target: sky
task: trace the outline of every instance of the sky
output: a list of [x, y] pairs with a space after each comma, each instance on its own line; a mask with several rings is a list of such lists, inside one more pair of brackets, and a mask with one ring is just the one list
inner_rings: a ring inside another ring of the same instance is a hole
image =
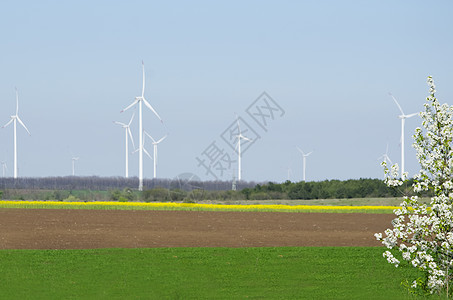
[[[302, 179], [302, 156], [295, 147], [311, 153], [306, 162], [306, 180], [383, 178], [380, 156], [387, 150], [393, 162], [400, 163], [401, 121], [397, 118], [400, 113], [388, 92], [395, 96], [406, 114], [421, 111], [428, 93], [427, 76], [434, 76], [439, 102], [453, 104], [453, 17], [453, 1], [444, 1], [122, 1], [6, 1], [0, 3], [0, 125], [6, 124], [15, 113], [15, 86], [19, 94], [19, 116], [31, 132], [31, 136], [20, 126], [17, 131], [19, 177], [67, 176], [72, 174], [72, 157], [79, 157], [74, 169], [78, 176], [125, 176], [125, 142], [123, 129], [112, 121], [128, 122], [135, 109], [119, 113], [142, 93], [142, 60], [146, 74], [145, 97], [162, 118], [163, 123], [148, 109], [143, 109], [143, 127], [156, 139], [169, 135], [158, 146], [157, 177], [174, 178], [183, 173], [192, 173], [204, 180], [230, 180], [237, 175], [238, 164], [234, 136], [238, 134], [235, 116], [239, 116], [241, 132], [252, 141], [242, 141], [242, 179], [248, 181], [298, 181]], [[419, 169], [411, 139], [416, 127], [421, 126], [421, 119], [417, 116], [406, 120], [405, 137], [406, 169], [412, 177]], [[13, 174], [13, 127], [0, 128], [0, 160], [7, 163], [6, 177]], [[129, 155], [129, 175], [138, 177], [138, 153]], [[144, 178], [153, 178], [153, 161], [144, 156]], [[138, 146], [138, 111], [131, 126], [134, 142]], [[152, 154], [152, 144], [147, 139], [144, 147]]]

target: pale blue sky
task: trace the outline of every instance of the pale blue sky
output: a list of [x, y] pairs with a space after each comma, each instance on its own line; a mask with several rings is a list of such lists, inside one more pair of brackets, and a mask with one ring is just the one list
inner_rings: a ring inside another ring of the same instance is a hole
[[[439, 101], [453, 104], [453, 18], [453, 3], [449, 1], [72, 1], [2, 1], [0, 5], [0, 123], [6, 123], [15, 110], [14, 86], [19, 89], [20, 116], [32, 133], [30, 138], [22, 128], [18, 129], [19, 176], [63, 176], [71, 174], [71, 156], [79, 156], [76, 166], [77, 175], [120, 176], [124, 174], [124, 138], [122, 129], [111, 121], [127, 122], [132, 113], [118, 113], [141, 93], [141, 60], [145, 62], [147, 84], [145, 96], [163, 118], [164, 128], [148, 110], [144, 114], [144, 128], [157, 138], [168, 132], [169, 136], [159, 147], [158, 177], [172, 178], [183, 172], [193, 172], [203, 179], [212, 179], [196, 160], [213, 141], [236, 159], [231, 149], [220, 136], [234, 121], [236, 112], [261, 136], [243, 155], [243, 180], [268, 181], [285, 181], [291, 168], [290, 180], [301, 180], [302, 159], [295, 146], [314, 153], [307, 160], [307, 180], [342, 179], [366, 177], [382, 178], [382, 171], [377, 158], [383, 154], [388, 142], [390, 159], [400, 162], [400, 128], [399, 111], [387, 93], [392, 91], [407, 114], [421, 110], [427, 93], [426, 77], [431, 74], [436, 82]], [[266, 132], [255, 123], [246, 112], [247, 108], [265, 90], [286, 113], [270, 122]], [[0, 130], [0, 160], [7, 160], [8, 175], [12, 177], [13, 161], [12, 127]], [[410, 137], [421, 119], [411, 118], [406, 123], [406, 168], [412, 176], [418, 169]], [[137, 175], [138, 155], [130, 157], [130, 175]], [[229, 180], [238, 167], [234, 163], [219, 179]], [[152, 161], [145, 158], [145, 177], [152, 178]], [[138, 144], [137, 124], [134, 120], [133, 135]], [[151, 152], [151, 144], [145, 146]]]

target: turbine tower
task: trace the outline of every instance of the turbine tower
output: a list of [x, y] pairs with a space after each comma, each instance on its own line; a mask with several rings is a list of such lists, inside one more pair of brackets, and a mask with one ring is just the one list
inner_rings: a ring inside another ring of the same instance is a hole
[[125, 124], [121, 122], [114, 121], [115, 124], [122, 126], [125, 130], [125, 177], [128, 178], [128, 158], [129, 154], [128, 145], [128, 138], [130, 137], [133, 146], [135, 150], [135, 147], [133, 137], [131, 133], [130, 126], [134, 118], [135, 113], [134, 113], [131, 118], [128, 124]]
[[298, 151], [302, 154], [303, 160], [303, 180], [305, 183], [306, 179], [306, 158], [313, 152], [310, 152], [306, 154], [298, 147], [296, 147]]
[[2, 128], [4, 128], [13, 123], [14, 133], [14, 178], [17, 178], [18, 174], [17, 161], [17, 122], [19, 122], [25, 129], [28, 133], [30, 135], [31, 135], [29, 131], [25, 125], [21, 120], [18, 115], [19, 106], [18, 97], [18, 91], [16, 87], [16, 114], [12, 116], [9, 122], [5, 124]]
[[139, 185], [138, 190], [141, 191], [143, 190], [143, 135], [142, 112], [142, 103], [152, 111], [159, 119], [162, 123], [162, 119], [154, 109], [144, 97], [145, 85], [145, 73], [144, 64], [142, 60], [142, 71], [143, 75], [142, 92], [141, 96], [135, 97], [135, 100], [131, 104], [120, 112], [123, 112], [129, 109], [138, 103], [139, 109], [139, 165]]
[[246, 141], [251, 141], [251, 139], [243, 135], [242, 134], [240, 127], [238, 115], [237, 117], [238, 135], [236, 135], [236, 136], [238, 140], [236, 146], [236, 148], [238, 152], [238, 181], [241, 181], [241, 139], [245, 140]]
[[5, 177], [5, 172], [8, 168], [7, 169], [6, 161], [3, 161], [1, 162], [2, 166], [2, 177]]
[[405, 120], [418, 114], [418, 113], [409, 114], [409, 115], [404, 114], [404, 113], [401, 107], [395, 98], [390, 92], [389, 94], [393, 99], [398, 107], [401, 113], [402, 114], [397, 117], [401, 119], [401, 176], [405, 171], [405, 166], [404, 147], [404, 132]]
[[79, 157], [72, 157], [72, 176], [75, 176], [75, 161], [79, 160]]
[[157, 141], [149, 134], [145, 131], [145, 133], [153, 142], [152, 141], [153, 147], [153, 152], [154, 170], [154, 177], [152, 178], [156, 178], [157, 176], [157, 145], [165, 139], [168, 136], [166, 135]]

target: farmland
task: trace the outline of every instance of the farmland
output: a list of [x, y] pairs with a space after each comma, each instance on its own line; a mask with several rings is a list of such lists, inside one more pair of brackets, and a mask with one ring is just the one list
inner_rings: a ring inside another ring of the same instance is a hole
[[243, 298], [298, 299], [326, 298], [333, 299], [385, 299], [410, 297], [399, 284], [404, 278], [418, 276], [412, 269], [401, 268], [396, 270], [381, 257], [382, 249], [372, 234], [388, 227], [393, 216], [389, 214], [349, 214], [265, 212], [173, 211], [41, 209], [22, 209], [4, 208], [0, 210], [2, 272], [0, 278], [2, 294], [11, 299], [20, 299], [32, 294], [39, 298], [122, 298], [133, 295], [137, 298], [172, 299], [216, 298], [221, 299]]

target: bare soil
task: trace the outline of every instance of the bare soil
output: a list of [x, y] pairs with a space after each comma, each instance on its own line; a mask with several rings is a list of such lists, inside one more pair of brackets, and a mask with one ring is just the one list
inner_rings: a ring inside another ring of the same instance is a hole
[[374, 233], [383, 231], [391, 226], [391, 221], [395, 216], [391, 214], [377, 214], [309, 213], [257, 212], [200, 212], [178, 211], [133, 211], [101, 210], [29, 209], [0, 209], [0, 249], [74, 249], [119, 248], [182, 247], [261, 247], [294, 246], [382, 246], [374, 237]]

